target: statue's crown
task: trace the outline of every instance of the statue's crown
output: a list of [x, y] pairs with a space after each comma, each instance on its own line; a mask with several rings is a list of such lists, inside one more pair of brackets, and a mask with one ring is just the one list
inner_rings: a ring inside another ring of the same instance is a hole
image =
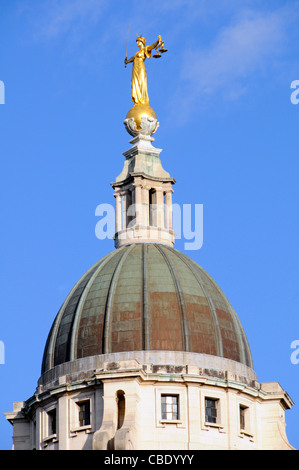
[[141, 41], [143, 44], [144, 46], [146, 42], [146, 39], [142, 36], [138, 36], [138, 33], [137, 36], [136, 42], [139, 41]]

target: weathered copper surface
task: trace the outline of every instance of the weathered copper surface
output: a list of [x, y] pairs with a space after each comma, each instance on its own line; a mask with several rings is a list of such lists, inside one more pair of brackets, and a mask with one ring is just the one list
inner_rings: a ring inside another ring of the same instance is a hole
[[161, 244], [141, 243], [122, 247], [109, 254], [94, 265], [76, 284], [59, 311], [50, 332], [45, 349], [42, 368], [43, 372], [55, 366], [74, 359], [106, 353], [147, 350], [189, 351], [214, 355], [234, 360], [252, 367], [252, 360], [246, 337], [236, 314], [223, 293], [215, 282], [203, 269], [187, 256], [172, 248]]

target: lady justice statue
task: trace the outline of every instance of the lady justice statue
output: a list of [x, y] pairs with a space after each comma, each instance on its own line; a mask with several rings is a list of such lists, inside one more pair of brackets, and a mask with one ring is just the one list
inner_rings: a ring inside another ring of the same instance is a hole
[[157, 50], [153, 57], [158, 58], [162, 56], [160, 55], [168, 50], [164, 48], [164, 42], [159, 34], [157, 41], [151, 45], [146, 46], [146, 38], [137, 35], [136, 43], [139, 49], [134, 56], [129, 59], [125, 58], [125, 68], [129, 63], [133, 63], [131, 84], [132, 90], [132, 100], [134, 105], [128, 113], [125, 122], [126, 127], [129, 133], [135, 136], [142, 132], [144, 134], [151, 134], [155, 132], [158, 126], [156, 115], [154, 111], [149, 105], [149, 101], [147, 83], [147, 75], [145, 65], [144, 63], [146, 58], [151, 58], [153, 49]]

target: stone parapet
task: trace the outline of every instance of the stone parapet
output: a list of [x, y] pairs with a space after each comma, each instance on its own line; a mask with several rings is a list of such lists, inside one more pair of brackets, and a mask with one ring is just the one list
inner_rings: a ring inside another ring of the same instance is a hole
[[255, 388], [259, 388], [256, 375], [253, 369], [241, 363], [221, 357], [204, 354], [174, 351], [132, 351], [130, 352], [119, 352], [87, 357], [64, 363], [53, 368], [43, 374], [38, 381], [38, 388], [40, 391], [66, 383], [76, 382], [82, 380], [107, 377], [107, 373], [127, 373], [129, 369], [135, 373], [140, 372], [143, 376], [148, 375], [167, 375], [178, 376], [188, 378], [203, 377], [216, 380], [218, 379], [239, 382]]

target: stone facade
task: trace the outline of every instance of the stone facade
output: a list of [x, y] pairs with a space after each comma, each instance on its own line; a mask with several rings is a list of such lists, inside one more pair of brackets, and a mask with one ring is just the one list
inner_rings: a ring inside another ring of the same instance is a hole
[[[287, 438], [285, 428], [285, 410], [292, 407], [292, 400], [278, 383], [258, 383], [254, 370], [247, 366], [231, 360], [203, 354], [159, 351], [137, 351], [128, 353], [107, 354], [85, 358], [63, 364], [46, 372], [40, 379], [34, 396], [25, 402], [15, 403], [13, 412], [5, 414], [14, 425], [14, 450], [38, 449], [43, 450], [105, 450], [109, 449], [122, 450], [178, 450], [215, 449], [292, 450]], [[166, 396], [177, 401], [172, 414], [163, 415], [163, 403]], [[207, 415], [207, 400], [215, 404], [216, 416]], [[81, 413], [81, 407], [87, 404], [87, 413]]]

